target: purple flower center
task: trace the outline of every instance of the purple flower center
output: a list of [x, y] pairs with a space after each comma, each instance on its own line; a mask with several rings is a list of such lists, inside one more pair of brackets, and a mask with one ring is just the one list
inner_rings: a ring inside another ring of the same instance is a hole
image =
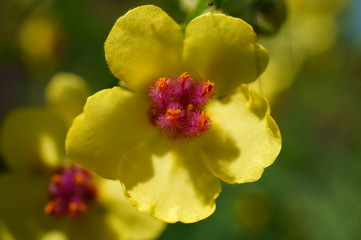
[[54, 173], [52, 177], [48, 188], [50, 195], [50, 200], [46, 205], [44, 210], [47, 214], [58, 217], [68, 216], [72, 217], [77, 216], [83, 213], [87, 210], [89, 205], [96, 197], [96, 189], [92, 182], [91, 174], [86, 170], [76, 166], [71, 166], [60, 169]]
[[153, 101], [153, 104], [150, 110], [150, 117], [152, 123], [168, 133], [169, 136], [173, 138], [186, 137], [197, 137], [201, 135], [211, 127], [211, 122], [210, 118], [203, 109], [209, 99], [215, 95], [214, 90], [214, 84], [208, 80], [199, 79], [195, 80], [191, 78], [189, 74], [183, 72], [183, 74], [174, 78], [166, 77], [156, 79], [151, 86], [149, 95]]

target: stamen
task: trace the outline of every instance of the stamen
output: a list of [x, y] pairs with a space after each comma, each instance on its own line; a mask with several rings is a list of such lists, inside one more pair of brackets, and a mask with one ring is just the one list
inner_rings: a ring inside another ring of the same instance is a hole
[[204, 111], [200, 112], [191, 112], [186, 122], [186, 126], [187, 126], [186, 130], [185, 135], [189, 137], [196, 137], [201, 135], [208, 130], [211, 126], [211, 121], [209, 117]]
[[77, 214], [85, 212], [87, 208], [85, 204], [83, 203], [81, 203], [71, 202], [68, 206], [69, 211], [73, 213], [73, 214]]
[[52, 176], [49, 186], [50, 199], [44, 208], [46, 214], [58, 217], [67, 216], [73, 217], [79, 215], [83, 213], [88, 209], [88, 205], [96, 198], [96, 190], [92, 182], [90, 173], [84, 169], [76, 166], [72, 166], [60, 169]]
[[82, 174], [78, 173], [77, 172], [74, 176], [74, 183], [77, 185], [82, 185], [84, 182], [84, 176]]
[[181, 76], [182, 79], [185, 80], [189, 78], [191, 76], [186, 72], [184, 72]]
[[213, 90], [214, 86], [214, 83], [213, 83], [208, 80], [204, 83], [203, 95], [204, 93], [204, 95], [207, 94], [212, 94], [213, 97], [214, 94]]
[[192, 104], [188, 104], [187, 109], [187, 113], [191, 112], [194, 108], [194, 105]]
[[206, 114], [205, 111], [202, 111], [201, 114], [199, 121], [199, 123], [203, 128], [206, 124], [208, 120], [209, 121], [210, 120], [209, 115]]
[[164, 88], [166, 84], [166, 78], [162, 77], [163, 78], [159, 78], [157, 82], [157, 85], [160, 90]]
[[149, 95], [154, 102], [149, 111], [150, 119], [151, 123], [166, 131], [171, 138], [186, 137], [198, 137], [211, 127], [211, 122], [210, 118], [203, 109], [209, 100], [215, 95], [214, 90], [214, 84], [208, 80], [197, 79], [197, 81], [193, 80], [187, 72], [184, 72], [183, 74], [174, 78], [168, 77], [163, 77], [155, 80], [150, 89]]
[[178, 119], [179, 117], [179, 115], [181, 111], [180, 109], [171, 110], [173, 109], [167, 109], [167, 118], [173, 120]]
[[56, 206], [56, 202], [55, 201], [51, 201], [47, 203], [44, 209], [45, 213], [50, 215], [51, 214], [55, 213]]
[[54, 183], [59, 184], [60, 183], [62, 178], [59, 174], [56, 174], [52, 176], [51, 181]]

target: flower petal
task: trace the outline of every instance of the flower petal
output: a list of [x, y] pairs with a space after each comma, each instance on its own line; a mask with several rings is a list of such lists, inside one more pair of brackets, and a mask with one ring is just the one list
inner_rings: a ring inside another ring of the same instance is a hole
[[147, 88], [154, 79], [161, 77], [179, 74], [179, 65], [181, 61], [183, 42], [182, 32], [180, 26], [163, 11], [159, 8], [154, 6], [149, 5], [135, 8], [119, 18], [113, 27], [105, 43], [105, 56], [111, 71], [117, 78], [126, 82], [129, 88], [136, 90]]
[[129, 154], [124, 164], [120, 179], [125, 188], [126, 194], [132, 203], [138, 210], [147, 212], [156, 218], [168, 222], [175, 222], [179, 221], [187, 223], [195, 222], [204, 219], [213, 213], [215, 209], [215, 199], [221, 190], [220, 182], [211, 174], [199, 157], [193, 151], [194, 146], [182, 141], [179, 145], [166, 139], [168, 141], [161, 141], [154, 145], [143, 146]]
[[16, 109], [6, 117], [1, 130], [1, 151], [6, 162], [12, 170], [24, 172], [38, 171], [43, 168], [58, 166], [62, 159], [65, 155], [64, 146], [66, 131], [65, 123], [57, 116], [45, 109], [38, 108]]
[[144, 95], [143, 97], [118, 87], [111, 88], [100, 91], [88, 98], [87, 102], [84, 108], [84, 112], [75, 119], [68, 133], [66, 141], [66, 150], [71, 158], [86, 168], [91, 170], [106, 178], [114, 179], [118, 179], [118, 174], [119, 166], [123, 154], [130, 148], [145, 141], [149, 141], [151, 139], [150, 135], [155, 132], [155, 128], [151, 124], [147, 113], [149, 108], [150, 103], [146, 101]]
[[[16, 174], [7, 174], [0, 177], [0, 184], [1, 194], [0, 205], [0, 235], [1, 239], [40, 239], [40, 237], [43, 233], [52, 229], [56, 224], [55, 219], [51, 218], [44, 213], [44, 207], [48, 198], [48, 184], [47, 180], [51, 178], [47, 174], [27, 175], [14, 171]], [[2, 236], [3, 232], [5, 229], [9, 238]], [[4, 224], [4, 230], [2, 229], [1, 228], [2, 223]]]
[[115, 181], [100, 179], [97, 184], [99, 191], [99, 201], [109, 209], [106, 218], [110, 226], [112, 226], [115, 232], [120, 232], [124, 239], [157, 239], [166, 227], [165, 223], [154, 218], [145, 213], [140, 212], [135, 209], [124, 195], [122, 191], [122, 185], [117, 181]]
[[156, 239], [162, 232], [165, 228], [166, 224], [149, 216], [148, 214], [142, 213], [136, 210], [125, 197], [122, 192], [122, 185], [117, 181], [106, 180], [97, 176], [93, 176], [97, 191], [97, 200], [91, 204], [85, 213], [77, 218], [71, 219], [67, 218], [63, 219], [62, 226], [59, 221], [55, 228], [61, 230], [66, 234], [67, 238], [66, 239], [113, 240], [125, 239], [130, 240], [139, 240]]
[[[281, 146], [281, 138], [279, 128], [271, 116], [268, 101], [257, 92], [248, 88], [244, 83], [237, 93], [221, 101], [217, 101], [210, 103], [207, 107], [207, 112], [213, 121], [210, 133], [205, 136], [202, 150], [204, 158], [209, 168], [214, 175], [226, 182], [231, 183], [239, 183], [255, 181], [259, 179], [263, 172], [264, 168], [272, 164], [280, 152]], [[215, 149], [214, 144], [221, 146], [226, 148], [219, 147]]]
[[90, 93], [87, 87], [85, 80], [79, 76], [71, 73], [61, 72], [54, 75], [50, 81], [46, 89], [45, 96], [47, 105], [58, 114], [70, 125], [73, 120], [77, 115], [81, 113], [86, 100]]
[[95, 202], [89, 206], [89, 208], [83, 215], [73, 219], [64, 219], [61, 226], [58, 222], [57, 228], [66, 234], [67, 238], [65, 239], [82, 239], [93, 240], [106, 239], [112, 240], [125, 239], [121, 229], [115, 229], [109, 224], [108, 217], [108, 209], [104, 206]]
[[216, 14], [208, 13], [194, 19], [187, 25], [184, 43], [184, 59], [190, 73], [210, 80], [215, 83], [218, 96], [222, 96], [229, 93], [243, 83], [248, 83], [256, 80], [257, 76], [263, 72], [268, 62], [268, 54], [266, 50], [256, 42], [256, 35], [251, 26], [240, 19], [220, 14]]

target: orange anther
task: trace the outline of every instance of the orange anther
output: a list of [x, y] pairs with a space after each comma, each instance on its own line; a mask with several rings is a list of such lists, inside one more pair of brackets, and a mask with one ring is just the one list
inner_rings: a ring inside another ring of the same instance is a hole
[[55, 207], [55, 204], [52, 202], [48, 202], [44, 208], [44, 210], [46, 214], [50, 214], [54, 211]]
[[74, 176], [74, 183], [77, 185], [82, 185], [84, 182], [84, 176], [80, 173], [76, 173]]
[[189, 112], [193, 110], [194, 109], [194, 105], [192, 104], [188, 104], [187, 108], [187, 112]]
[[61, 182], [62, 178], [60, 174], [56, 174], [52, 176], [51, 181], [54, 183], [59, 184]]
[[81, 212], [85, 212], [87, 207], [86, 206], [86, 205], [82, 203], [78, 203], [72, 202], [68, 205], [68, 209], [72, 212], [74, 213]]
[[201, 114], [201, 116], [199, 120], [199, 124], [202, 126], [205, 126], [206, 122], [211, 118], [208, 117], [210, 116], [206, 114], [205, 111], [202, 111]]
[[179, 118], [179, 113], [182, 111], [179, 109], [174, 109], [176, 110], [168, 109], [167, 110], [167, 118], [173, 120], [174, 120], [178, 118]]
[[54, 213], [56, 206], [58, 206], [62, 203], [61, 202], [60, 200], [54, 200], [56, 201], [51, 201], [46, 204], [44, 208], [45, 213], [50, 215], [50, 214]]
[[181, 76], [182, 79], [185, 80], [191, 76], [186, 72], [184, 72]]
[[159, 89], [163, 89], [165, 87], [166, 83], [166, 78], [162, 77], [163, 78], [159, 78], [157, 82], [157, 85]]
[[205, 94], [212, 93], [210, 94], [214, 95], [213, 90], [214, 87], [214, 83], [213, 83], [208, 80], [204, 83], [204, 88], [203, 93]]

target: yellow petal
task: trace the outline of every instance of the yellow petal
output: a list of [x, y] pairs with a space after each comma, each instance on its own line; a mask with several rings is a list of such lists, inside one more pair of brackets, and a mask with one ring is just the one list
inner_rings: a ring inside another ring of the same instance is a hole
[[45, 109], [30, 108], [28, 109], [19, 109], [12, 112], [6, 117], [1, 130], [1, 149], [4, 159], [11, 169], [24, 172], [39, 171], [41, 168], [58, 166], [62, 159], [65, 155], [64, 144], [66, 132], [66, 127], [64, 122], [57, 116]]
[[0, 187], [1, 191], [0, 208], [0, 226], [2, 222], [7, 233], [4, 237], [1, 228], [0, 236], [2, 240], [13, 239], [6, 236], [6, 235], [11, 236], [15, 239], [40, 239], [42, 234], [47, 231], [50, 231], [55, 225], [55, 221], [44, 213], [44, 207], [48, 199], [48, 184], [47, 179], [51, 179], [49, 175], [40, 175], [34, 176], [19, 174], [7, 174], [9, 175], [0, 176]]
[[175, 222], [179, 221], [187, 223], [195, 222], [204, 219], [213, 213], [215, 209], [215, 199], [218, 195], [221, 189], [220, 182], [211, 174], [198, 155], [196, 155], [190, 142], [180, 140], [180, 144], [172, 143], [167, 138], [166, 141], [161, 141], [154, 145], [143, 146], [128, 155], [121, 172], [120, 179], [126, 190], [126, 194], [132, 203], [138, 210], [146, 212], [157, 218], [166, 222]]
[[107, 218], [108, 212], [105, 206], [102, 205], [97, 202], [92, 203], [94, 204], [89, 205], [89, 209], [82, 215], [76, 218], [68, 218], [58, 219], [58, 224], [55, 226], [66, 234], [68, 240], [78, 239], [95, 240], [104, 239], [108, 240], [113, 240], [126, 239], [122, 233], [122, 231], [116, 231], [113, 227], [109, 225]]
[[119, 79], [125, 81], [129, 88], [136, 90], [148, 88], [150, 84], [154, 79], [166, 76], [179, 74], [179, 64], [181, 60], [183, 38], [180, 26], [164, 12], [160, 8], [149, 5], [135, 8], [119, 18], [113, 27], [105, 43], [105, 56], [111, 71]]
[[73, 120], [77, 115], [81, 113], [87, 98], [90, 94], [84, 79], [77, 75], [70, 73], [63, 72], [57, 74], [53, 76], [46, 89], [45, 95], [46, 99], [47, 105], [62, 117], [70, 125]]
[[256, 42], [256, 36], [251, 26], [240, 19], [220, 14], [215, 14], [209, 13], [196, 18], [189, 23], [186, 29], [184, 44], [184, 59], [190, 73], [210, 80], [214, 82], [218, 96], [228, 94], [243, 83], [248, 83], [254, 81], [259, 74], [263, 72], [268, 62], [268, 54], [266, 50]]
[[119, 232], [125, 239], [135, 240], [140, 239], [144, 240], [149, 239], [157, 239], [167, 225], [165, 223], [149, 216], [148, 214], [137, 211], [130, 203], [128, 199], [124, 196], [121, 184], [117, 181], [114, 181], [101, 179], [98, 182], [97, 186], [99, 190], [99, 200], [108, 210], [106, 219], [115, 232]]
[[100, 91], [88, 98], [87, 102], [84, 108], [84, 112], [75, 119], [68, 133], [66, 141], [66, 150], [71, 159], [77, 162], [86, 168], [91, 170], [106, 178], [114, 179], [118, 179], [119, 167], [123, 154], [129, 149], [145, 141], [149, 141], [153, 138], [150, 136], [156, 132], [156, 128], [151, 125], [148, 114], [150, 103], [143, 99], [147, 96], [143, 97], [118, 87], [111, 88]]
[[[210, 103], [207, 107], [207, 112], [213, 121], [210, 133], [205, 136], [202, 148], [204, 158], [208, 166], [214, 175], [226, 182], [231, 183], [239, 183], [255, 181], [259, 179], [263, 172], [264, 168], [272, 164], [280, 152], [281, 146], [281, 138], [278, 126], [270, 115], [270, 109], [267, 100], [254, 90], [250, 90], [247, 85], [242, 85], [237, 93], [221, 101], [217, 101]], [[219, 148], [214, 148], [215, 144]]]
[[45, 233], [40, 239], [41, 240], [68, 240], [68, 238], [65, 234], [64, 232], [57, 230], [52, 230], [50, 231]]
[[58, 224], [57, 226], [59, 230], [63, 230], [66, 234], [69, 240], [75, 239], [98, 240], [102, 239], [107, 240], [117, 240], [121, 239], [128, 240], [139, 240], [156, 239], [164, 229], [165, 225], [164, 223], [134, 209], [129, 202], [124, 196], [122, 192], [122, 185], [117, 181], [105, 180], [102, 178], [94, 176], [94, 180], [97, 190], [97, 198], [94, 203], [90, 204], [88, 211], [81, 216], [73, 219], [66, 218], [62, 219], [63, 225]]

